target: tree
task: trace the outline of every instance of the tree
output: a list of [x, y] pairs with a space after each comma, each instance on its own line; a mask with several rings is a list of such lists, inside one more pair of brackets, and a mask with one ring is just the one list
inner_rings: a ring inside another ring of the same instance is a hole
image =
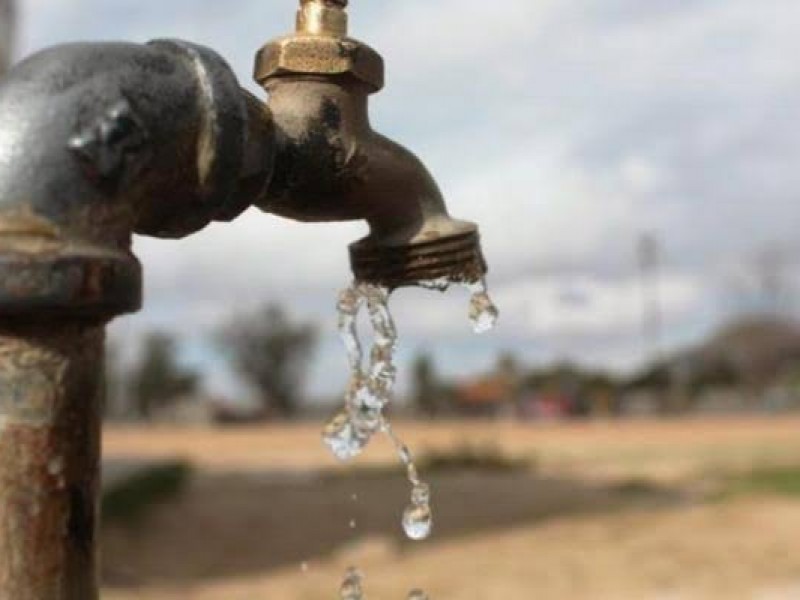
[[124, 394], [123, 389], [125, 384], [120, 363], [119, 351], [119, 347], [115, 344], [109, 341], [106, 345], [105, 358], [105, 385], [106, 393], [105, 397], [104, 414], [105, 418], [110, 420], [122, 417], [124, 403]]
[[15, 29], [15, 4], [14, 0], [0, 0], [0, 75], [7, 69], [11, 62]]
[[422, 353], [415, 358], [412, 369], [413, 400], [419, 412], [430, 417], [435, 416], [439, 411], [439, 406], [438, 397], [439, 387], [437, 383], [437, 377], [433, 359], [428, 353]]
[[316, 333], [314, 325], [292, 322], [278, 305], [269, 305], [249, 314], [235, 317], [219, 331], [218, 340], [228, 355], [235, 370], [258, 391], [262, 405], [268, 412], [281, 417], [292, 417], [298, 412], [303, 385], [316, 342]]
[[163, 332], [152, 332], [145, 340], [139, 361], [130, 374], [130, 391], [139, 416], [145, 419], [151, 418], [155, 410], [169, 405], [181, 397], [195, 393], [199, 385], [199, 375], [195, 372], [179, 365], [177, 361], [176, 343], [172, 336]]

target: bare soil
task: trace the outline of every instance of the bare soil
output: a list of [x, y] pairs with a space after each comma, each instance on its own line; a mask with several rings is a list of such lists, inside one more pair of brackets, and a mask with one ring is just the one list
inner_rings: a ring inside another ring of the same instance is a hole
[[[187, 600], [333, 599], [345, 567], [356, 563], [367, 573], [367, 596], [373, 600], [403, 600], [412, 587], [426, 588], [433, 600], [622, 599], [800, 599], [800, 501], [776, 496], [750, 496], [711, 502], [705, 492], [723, 474], [765, 465], [800, 464], [800, 418], [784, 419], [734, 419], [529, 426], [509, 423], [399, 424], [398, 429], [413, 448], [454, 449], [465, 443], [499, 445], [508, 456], [534, 459], [537, 468], [529, 472], [442, 472], [432, 476], [437, 520], [434, 538], [422, 544], [404, 541], [397, 520], [409, 492], [402, 478], [389, 472], [337, 467], [319, 444], [319, 425], [258, 427], [235, 430], [107, 429], [105, 454], [118, 458], [184, 458], [197, 470], [189, 488], [179, 499], [153, 510], [143, 521], [104, 530], [105, 598], [112, 600]], [[381, 443], [370, 449], [361, 465], [390, 464], [394, 461], [389, 444]]]

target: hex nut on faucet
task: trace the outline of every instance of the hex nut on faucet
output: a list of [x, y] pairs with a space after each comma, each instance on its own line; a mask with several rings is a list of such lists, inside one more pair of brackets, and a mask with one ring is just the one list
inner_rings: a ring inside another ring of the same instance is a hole
[[258, 53], [256, 57], [255, 80], [261, 84], [272, 78], [288, 75], [316, 74], [329, 76], [340, 75], [350, 75], [369, 86], [373, 93], [382, 89], [384, 85], [384, 63], [382, 58], [373, 48], [353, 39], [304, 35], [286, 37], [267, 43]]

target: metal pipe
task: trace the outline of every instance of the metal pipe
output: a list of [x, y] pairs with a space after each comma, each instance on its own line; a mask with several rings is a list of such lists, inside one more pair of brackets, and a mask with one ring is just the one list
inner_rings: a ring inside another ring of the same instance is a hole
[[129, 249], [133, 231], [164, 237], [180, 237], [199, 230], [213, 220], [231, 220], [264, 192], [272, 167], [273, 134], [267, 110], [242, 91], [228, 66], [210, 50], [172, 40], [141, 46], [130, 44], [75, 44], [47, 50], [20, 63], [0, 82], [0, 419], [0, 598], [7, 600], [96, 600], [98, 596], [96, 536], [103, 378], [103, 325], [114, 316], [139, 309], [141, 300], [141, 267]]
[[141, 302], [141, 267], [131, 252], [132, 233], [171, 238], [187, 236], [215, 220], [232, 220], [253, 203], [267, 211], [304, 221], [367, 220], [372, 233], [349, 248], [356, 279], [394, 288], [427, 280], [476, 281], [486, 270], [476, 225], [451, 219], [433, 177], [411, 152], [371, 130], [366, 98], [383, 87], [383, 60], [375, 50], [347, 36], [346, 0], [301, 0], [295, 34], [268, 44], [258, 55], [256, 77], [271, 94], [268, 106], [241, 89], [229, 67], [211, 50], [183, 42], [161, 40], [144, 46], [129, 44], [73, 44], [46, 50], [18, 64], [0, 80], [0, 600], [96, 600], [96, 538], [103, 325], [117, 315], [137, 310]]
[[22, 322], [8, 318], [0, 320], [0, 558], [0, 597], [17, 600], [97, 600], [97, 538], [101, 406], [103, 401], [103, 324], [74, 321]]
[[16, 13], [14, 0], [0, 0], [0, 76], [4, 73], [12, 62], [14, 44], [16, 36]]

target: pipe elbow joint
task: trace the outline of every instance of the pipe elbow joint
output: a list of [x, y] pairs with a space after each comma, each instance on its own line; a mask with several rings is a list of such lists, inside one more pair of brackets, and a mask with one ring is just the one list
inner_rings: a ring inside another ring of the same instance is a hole
[[141, 301], [141, 268], [129, 250], [133, 232], [167, 238], [182, 237], [203, 228], [213, 220], [230, 220], [242, 212], [266, 187], [272, 164], [272, 131], [269, 115], [243, 93], [229, 67], [213, 51], [187, 43], [163, 40], [146, 44], [72, 44], [46, 50], [17, 65], [0, 84], [0, 314], [73, 315], [103, 319], [138, 309]]

